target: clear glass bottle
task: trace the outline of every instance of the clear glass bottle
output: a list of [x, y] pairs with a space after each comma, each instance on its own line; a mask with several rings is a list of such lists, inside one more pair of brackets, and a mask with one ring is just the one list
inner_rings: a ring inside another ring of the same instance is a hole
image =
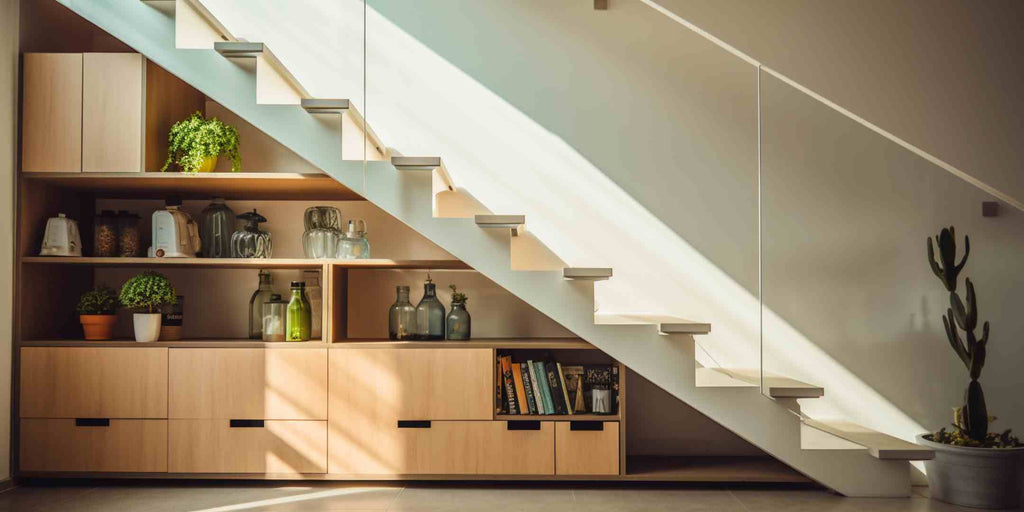
[[366, 259], [370, 258], [370, 246], [366, 234], [366, 222], [360, 219], [351, 219], [348, 223], [348, 230], [342, 237], [338, 245], [337, 258], [342, 259]]
[[452, 308], [446, 319], [447, 335], [447, 340], [466, 340], [470, 339], [471, 331], [471, 318], [464, 301], [452, 301]]
[[262, 339], [263, 320], [262, 316], [263, 306], [273, 296], [272, 275], [268, 270], [261, 269], [258, 274], [259, 283], [257, 288], [252, 295], [249, 304], [249, 338], [257, 340]]
[[262, 340], [266, 342], [283, 342], [286, 338], [286, 323], [288, 302], [282, 300], [281, 294], [272, 294], [267, 302], [263, 304], [262, 317]]
[[112, 257], [117, 256], [118, 252], [117, 233], [117, 218], [115, 213], [110, 210], [104, 210], [94, 218], [94, 236], [93, 255], [96, 257]]
[[322, 339], [322, 316], [323, 310], [322, 293], [322, 289], [320, 285], [320, 271], [316, 270], [305, 270], [303, 273], [303, 279], [305, 286], [305, 290], [311, 309], [311, 320], [310, 335], [312, 339]]
[[445, 309], [442, 303], [438, 299], [436, 295], [436, 287], [430, 278], [428, 273], [427, 281], [424, 285], [424, 295], [416, 308], [417, 340], [445, 340]]
[[310, 339], [311, 317], [311, 309], [308, 299], [305, 294], [304, 283], [294, 280], [291, 284], [291, 298], [288, 305], [287, 310], [286, 341], [307, 341]]
[[411, 304], [409, 295], [410, 291], [409, 286], [396, 286], [396, 301], [389, 309], [389, 340], [410, 340], [415, 339], [416, 333], [416, 308]]
[[203, 257], [212, 258], [231, 258], [231, 239], [235, 229], [236, 216], [234, 211], [226, 205], [223, 198], [214, 198], [210, 204], [200, 213], [200, 228], [201, 250]]
[[233, 234], [231, 238], [231, 255], [235, 258], [272, 258], [272, 246], [271, 233], [259, 230], [259, 224], [267, 222], [266, 218], [258, 214], [255, 208], [253, 211], [236, 216], [245, 222], [245, 226]]

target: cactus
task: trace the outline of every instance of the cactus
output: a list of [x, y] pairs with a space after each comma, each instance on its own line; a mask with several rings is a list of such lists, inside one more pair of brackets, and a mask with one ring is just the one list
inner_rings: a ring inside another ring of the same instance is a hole
[[[950, 295], [950, 307], [942, 319], [949, 343], [966, 367], [971, 379], [965, 394], [964, 404], [955, 415], [954, 426], [972, 440], [983, 444], [988, 436], [988, 415], [983, 390], [978, 380], [985, 362], [987, 341], [989, 337], [989, 322], [983, 323], [981, 339], [977, 338], [975, 331], [978, 321], [978, 307], [974, 286], [970, 279], [966, 278], [966, 305], [957, 293], [957, 279], [966, 262], [970, 251], [969, 238], [965, 236], [965, 253], [960, 263], [956, 264], [956, 251], [955, 232], [953, 226], [943, 229], [935, 241], [939, 251], [940, 261], [936, 262], [932, 239], [927, 240], [929, 262], [933, 272], [943, 283]], [[965, 331], [961, 337], [960, 330]]]

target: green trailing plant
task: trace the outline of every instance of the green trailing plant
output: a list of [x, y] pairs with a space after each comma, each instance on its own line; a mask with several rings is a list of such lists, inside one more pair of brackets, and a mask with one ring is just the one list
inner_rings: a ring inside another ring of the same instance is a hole
[[122, 287], [120, 293], [120, 302], [125, 307], [156, 314], [163, 305], [174, 305], [177, 301], [176, 291], [165, 276], [159, 273], [151, 271], [146, 271], [129, 279]]
[[168, 143], [168, 157], [160, 171], [166, 171], [172, 163], [177, 164], [181, 171], [188, 173], [196, 172], [201, 166], [206, 158], [225, 154], [232, 160], [232, 172], [241, 171], [241, 160], [239, 152], [239, 137], [235, 128], [220, 121], [216, 118], [206, 119], [197, 111], [187, 118], [174, 124], [169, 132]]
[[970, 378], [963, 405], [955, 410], [953, 424], [955, 431], [949, 434], [943, 429], [931, 435], [933, 441], [966, 446], [980, 446], [995, 447], [1020, 445], [1007, 429], [1003, 434], [988, 434], [989, 417], [982, 387], [979, 381], [985, 361], [990, 329], [988, 321], [984, 322], [980, 339], [976, 332], [978, 324], [978, 305], [974, 286], [969, 277], [965, 279], [966, 290], [965, 301], [957, 293], [958, 277], [966, 264], [970, 249], [969, 237], [964, 236], [964, 254], [960, 262], [956, 263], [956, 246], [955, 231], [952, 226], [944, 229], [933, 241], [939, 252], [937, 261], [932, 237], [927, 239], [927, 250], [929, 263], [933, 272], [942, 282], [949, 294], [950, 306], [942, 319], [949, 344], [967, 368]]
[[92, 290], [84, 293], [80, 298], [75, 310], [81, 315], [114, 315], [120, 304], [117, 291], [109, 287], [104, 286], [100, 286]]
[[451, 299], [453, 303], [458, 302], [465, 303], [468, 301], [468, 297], [463, 293], [457, 291], [456, 285], [452, 284], [448, 286], [452, 291]]

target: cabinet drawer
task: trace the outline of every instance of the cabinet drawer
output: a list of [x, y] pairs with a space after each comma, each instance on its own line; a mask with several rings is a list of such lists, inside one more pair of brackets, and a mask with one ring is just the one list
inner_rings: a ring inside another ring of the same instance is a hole
[[167, 348], [28, 347], [21, 349], [20, 376], [20, 416], [24, 418], [167, 418]]
[[305, 420], [327, 420], [327, 349], [197, 348], [170, 349], [169, 417], [187, 419], [227, 419], [231, 418]]
[[360, 475], [442, 475], [476, 474], [509, 475], [554, 475], [555, 459], [555, 428], [551, 422], [529, 422], [525, 425], [498, 421], [419, 421], [374, 425], [354, 421], [346, 424], [340, 432], [332, 428], [330, 435], [330, 473]]
[[332, 425], [345, 423], [353, 416], [362, 416], [387, 425], [399, 419], [422, 420], [490, 420], [493, 416], [493, 366], [490, 349], [331, 349], [330, 353], [331, 413]]
[[556, 463], [556, 475], [611, 475], [619, 473], [619, 458], [620, 454], [619, 423], [612, 422], [569, 421], [571, 422], [557, 422], [555, 431]]
[[20, 419], [19, 469], [23, 471], [80, 471], [103, 472], [167, 472], [167, 420], [122, 420], [118, 419], [78, 421], [74, 419]]
[[232, 420], [221, 419], [184, 420], [171, 419], [169, 429], [169, 473], [325, 473], [327, 465], [327, 421]]

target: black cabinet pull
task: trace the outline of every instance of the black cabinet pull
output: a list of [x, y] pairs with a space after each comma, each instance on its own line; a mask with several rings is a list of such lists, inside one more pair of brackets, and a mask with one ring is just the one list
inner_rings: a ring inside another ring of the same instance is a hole
[[398, 420], [397, 423], [398, 428], [425, 428], [427, 429], [431, 428], [431, 421], [427, 420]]
[[570, 431], [604, 431], [604, 422], [600, 421], [570, 421]]
[[507, 430], [512, 431], [541, 430], [541, 422], [536, 420], [509, 420], [507, 423]]
[[244, 419], [230, 419], [230, 428], [264, 428], [264, 420]]
[[110, 427], [110, 419], [104, 418], [75, 418], [75, 427]]

